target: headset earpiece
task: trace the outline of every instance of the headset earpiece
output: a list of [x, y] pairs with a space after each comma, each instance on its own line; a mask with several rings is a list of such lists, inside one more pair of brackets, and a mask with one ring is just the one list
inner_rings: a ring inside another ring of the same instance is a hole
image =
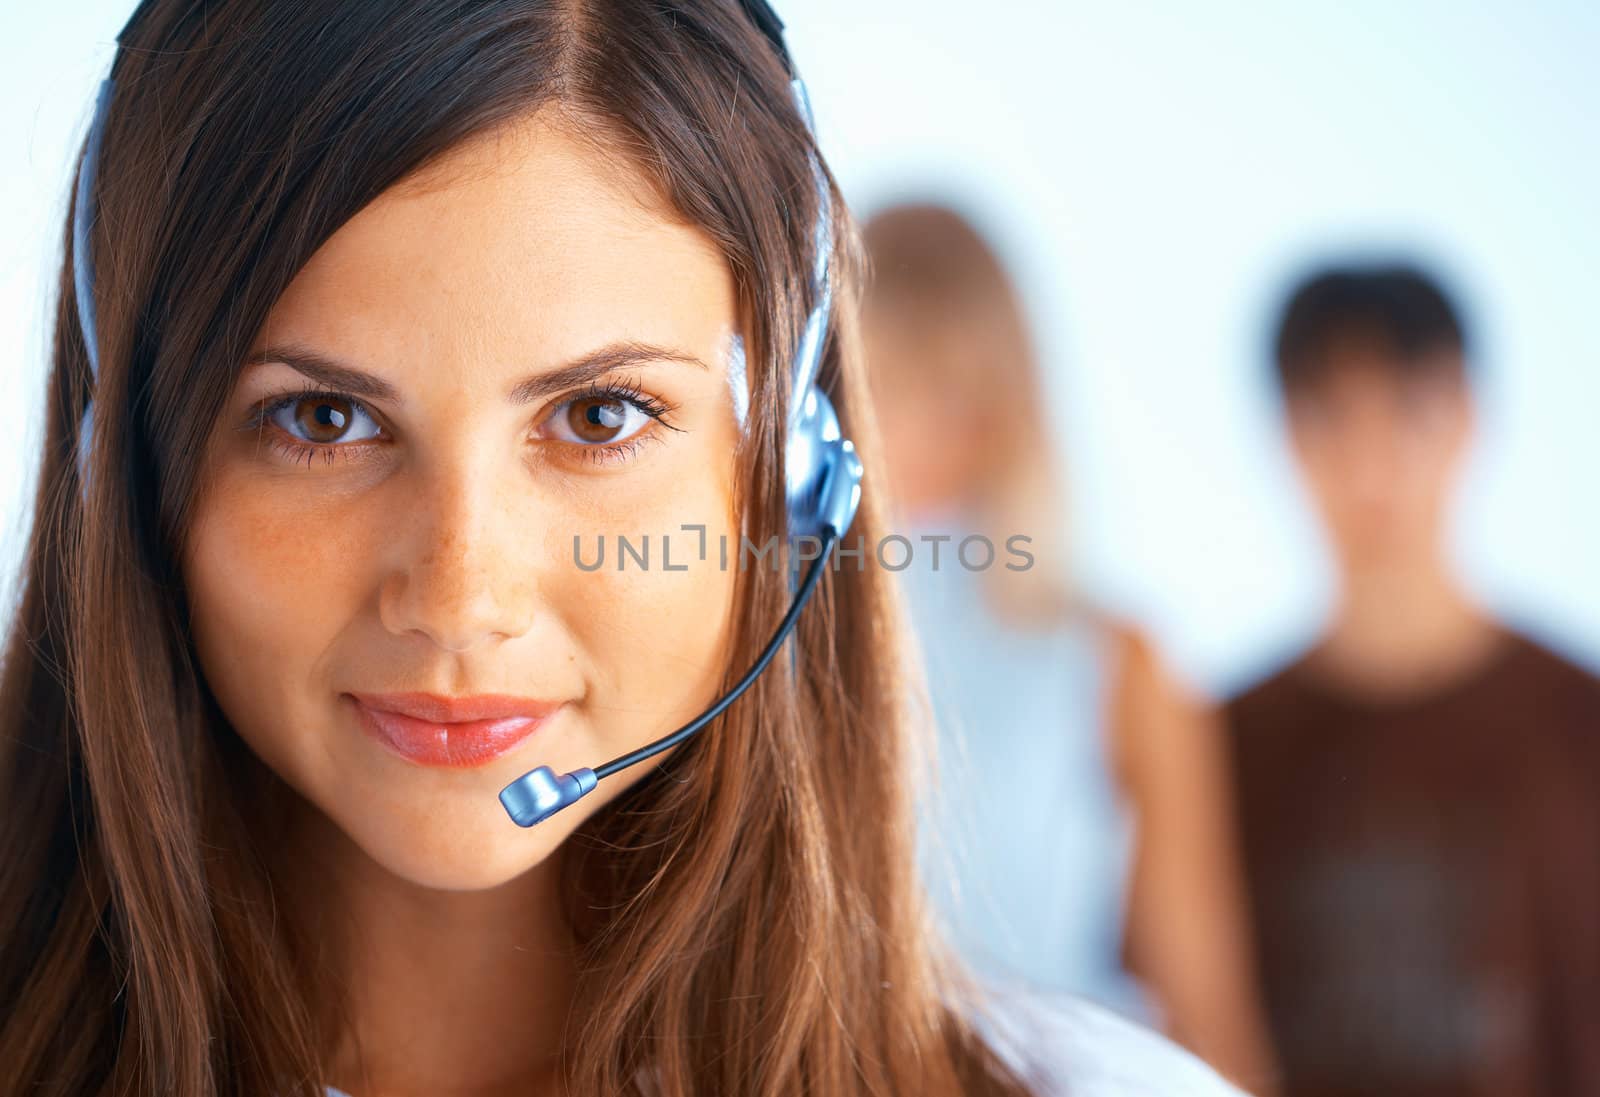
[[790, 538], [820, 537], [825, 529], [832, 529], [836, 539], [841, 538], [851, 523], [859, 503], [862, 468], [851, 441], [842, 437], [839, 421], [829, 398], [815, 385], [805, 393], [790, 430], [786, 460], [786, 492]]

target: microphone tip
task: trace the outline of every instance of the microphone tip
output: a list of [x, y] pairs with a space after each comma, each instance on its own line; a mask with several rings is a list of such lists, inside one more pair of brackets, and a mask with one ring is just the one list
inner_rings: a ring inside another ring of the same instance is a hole
[[539, 766], [510, 783], [499, 794], [500, 801], [513, 822], [524, 828], [531, 827], [573, 803], [595, 787], [597, 779], [592, 768], [580, 768], [570, 773], [557, 775], [549, 766]]

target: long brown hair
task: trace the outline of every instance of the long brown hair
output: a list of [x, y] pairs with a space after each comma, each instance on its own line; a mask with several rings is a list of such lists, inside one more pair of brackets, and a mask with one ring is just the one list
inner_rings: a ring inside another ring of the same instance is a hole
[[[229, 727], [197, 667], [179, 561], [210, 427], [269, 308], [322, 242], [379, 194], [468, 138], [551, 103], [653, 181], [674, 208], [713, 237], [732, 269], [747, 319], [751, 403], [738, 500], [754, 533], [783, 531], [782, 464], [790, 353], [808, 307], [815, 205], [804, 129], [776, 54], [732, 0], [324, 0], [145, 0], [122, 35], [98, 178], [94, 243], [100, 362], [86, 500], [72, 455], [91, 380], [67, 263], [60, 276], [42, 465], [21, 589], [0, 688], [0, 1091], [36, 1094], [316, 1094], [337, 1013], [310, 935], [279, 911], [271, 827], [274, 780]], [[586, 823], [562, 857], [583, 974], [565, 1054], [576, 1093], [633, 1093], [642, 1075], [660, 1095], [1023, 1093], [1022, 1086], [979, 1035], [972, 988], [930, 935], [911, 856], [911, 736], [895, 594], [875, 567], [829, 572], [797, 629], [798, 663], [782, 659], [711, 728]], [[836, 319], [820, 376], [873, 477], [878, 458], [855, 346], [860, 240], [834, 188]], [[783, 573], [756, 567], [742, 574], [730, 679], [750, 663], [788, 600]], [[876, 539], [882, 521], [870, 486], [851, 534]]]

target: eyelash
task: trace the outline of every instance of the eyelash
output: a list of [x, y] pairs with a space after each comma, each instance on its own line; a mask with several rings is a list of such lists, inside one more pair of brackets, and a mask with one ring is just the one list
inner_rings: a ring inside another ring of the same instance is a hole
[[[552, 414], [570, 403], [588, 399], [629, 403], [663, 427], [676, 431], [681, 429], [666, 421], [666, 416], [676, 410], [673, 406], [643, 391], [636, 380], [593, 382], [581, 389], [565, 396], [551, 408]], [[370, 408], [358, 399], [332, 388], [309, 385], [266, 398], [257, 405], [241, 429], [261, 431], [278, 411], [307, 399], [334, 397], [349, 404], [376, 420]], [[291, 437], [278, 428], [267, 438], [272, 448], [294, 463], [304, 462], [308, 468], [319, 454], [330, 464], [341, 450], [345, 460], [358, 460], [359, 451], [369, 448], [374, 442], [314, 444]], [[646, 428], [619, 442], [588, 445], [561, 443], [565, 447], [578, 450], [583, 459], [602, 466], [629, 460], [645, 442], [652, 440], [655, 432]]]

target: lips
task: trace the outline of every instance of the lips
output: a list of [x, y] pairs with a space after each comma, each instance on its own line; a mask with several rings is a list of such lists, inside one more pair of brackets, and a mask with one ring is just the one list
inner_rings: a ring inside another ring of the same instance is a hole
[[467, 697], [449, 697], [425, 693], [351, 694], [360, 724], [368, 734], [407, 760], [420, 765], [446, 767], [469, 767], [483, 764], [506, 754], [535, 732], [561, 707], [561, 703], [504, 695], [478, 695]]

